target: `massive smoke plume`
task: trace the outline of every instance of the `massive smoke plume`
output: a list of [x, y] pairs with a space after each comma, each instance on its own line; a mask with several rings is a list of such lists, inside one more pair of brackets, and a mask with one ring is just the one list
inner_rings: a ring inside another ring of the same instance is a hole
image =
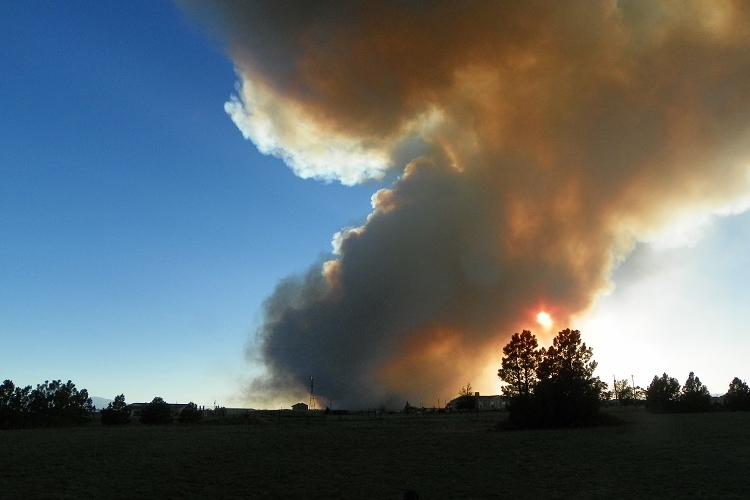
[[373, 197], [373, 212], [362, 227], [343, 230], [334, 238], [335, 256], [304, 276], [285, 279], [266, 303], [264, 321], [253, 348], [267, 367], [267, 378], [256, 382], [255, 389], [301, 391], [314, 374], [324, 398], [352, 407], [406, 399], [432, 401], [438, 396], [455, 394], [462, 383], [495, 377], [496, 365], [489, 365], [512, 332], [533, 326], [534, 314], [545, 308], [563, 329], [609, 287], [611, 269], [640, 240], [647, 240], [678, 219], [744, 208], [750, 189], [750, 3], [739, 1], [587, 2], [391, 1], [210, 1], [183, 1], [185, 8], [206, 20], [224, 39], [241, 80], [237, 96], [226, 107], [239, 128], [261, 151], [282, 157], [298, 175], [351, 184], [397, 172], [397, 181]]

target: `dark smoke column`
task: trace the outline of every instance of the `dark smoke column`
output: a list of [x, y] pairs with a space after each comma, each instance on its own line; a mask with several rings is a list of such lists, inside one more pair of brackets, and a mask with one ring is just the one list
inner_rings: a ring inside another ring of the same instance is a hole
[[223, 37], [242, 82], [226, 109], [240, 129], [262, 152], [280, 157], [299, 175], [352, 184], [398, 171], [399, 179], [373, 197], [373, 212], [364, 226], [340, 232], [333, 257], [302, 276], [283, 280], [265, 304], [265, 319], [250, 350], [267, 366], [267, 376], [255, 381], [252, 391], [304, 393], [312, 373], [323, 398], [352, 408], [453, 395], [469, 379], [476, 388], [495, 377], [501, 347], [513, 332], [532, 327], [541, 307], [552, 314], [557, 329], [568, 327], [608, 288], [611, 269], [640, 241], [647, 241], [684, 214], [726, 213], [747, 207], [750, 152], [750, 9], [742, 2], [647, 3], [643, 2], [389, 2], [180, 1]]

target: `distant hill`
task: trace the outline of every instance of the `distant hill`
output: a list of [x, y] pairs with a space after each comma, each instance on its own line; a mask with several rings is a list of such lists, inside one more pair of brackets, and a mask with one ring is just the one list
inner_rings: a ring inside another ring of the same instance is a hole
[[95, 407], [99, 410], [107, 408], [108, 405], [114, 401], [115, 400], [99, 397], [91, 397], [92, 402]]

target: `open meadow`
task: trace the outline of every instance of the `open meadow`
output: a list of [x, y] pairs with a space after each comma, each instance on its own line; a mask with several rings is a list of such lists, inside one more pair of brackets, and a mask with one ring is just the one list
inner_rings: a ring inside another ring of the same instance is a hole
[[236, 425], [190, 425], [105, 427], [95, 423], [80, 427], [0, 431], [0, 498], [355, 498], [401, 499], [407, 489], [414, 489], [422, 499], [531, 498], [744, 498], [750, 491], [750, 412], [666, 415], [652, 415], [637, 407], [606, 410], [626, 420], [624, 425], [586, 429], [533, 431], [498, 431], [493, 428], [507, 413], [388, 415], [379, 418], [356, 415], [295, 417], [269, 412]]

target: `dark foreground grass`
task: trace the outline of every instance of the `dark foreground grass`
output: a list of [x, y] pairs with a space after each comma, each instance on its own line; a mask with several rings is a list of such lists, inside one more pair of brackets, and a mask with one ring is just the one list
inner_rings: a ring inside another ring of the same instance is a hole
[[750, 413], [727, 413], [680, 415], [650, 415], [639, 409], [614, 409], [627, 425], [574, 430], [525, 431], [491, 431], [503, 413], [488, 413], [477, 416], [438, 414], [422, 416], [388, 415], [381, 419], [352, 416], [344, 417], [274, 418], [273, 414], [249, 422], [254, 425], [194, 425], [105, 427], [95, 424], [79, 428], [0, 431], [0, 498], [350, 498], [401, 499], [407, 489], [416, 490], [422, 499], [527, 498], [746, 498], [750, 493]]

